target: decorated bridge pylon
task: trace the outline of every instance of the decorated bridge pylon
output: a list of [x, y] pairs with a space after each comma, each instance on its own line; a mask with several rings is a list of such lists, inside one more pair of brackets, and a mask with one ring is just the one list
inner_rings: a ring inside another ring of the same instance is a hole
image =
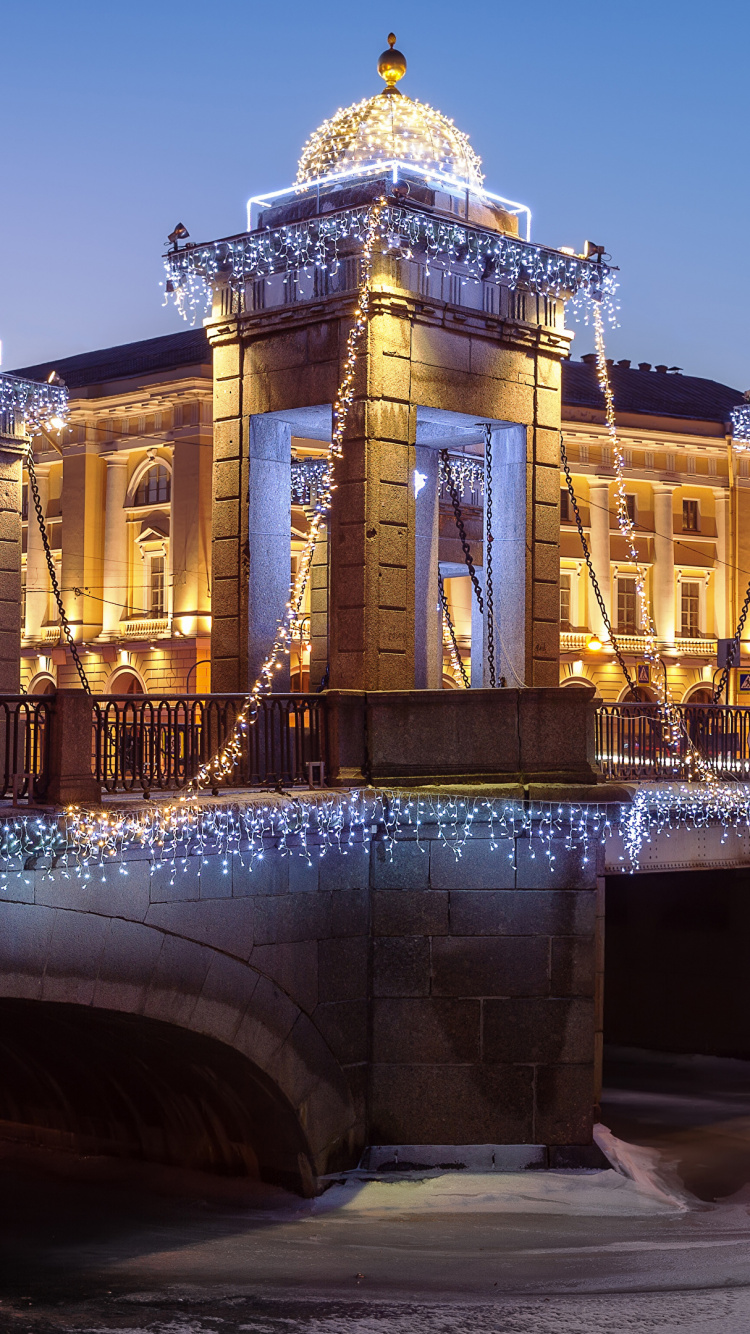
[[[378, 94], [338, 112], [313, 134], [304, 149], [293, 187], [249, 200], [248, 232], [207, 244], [179, 243], [186, 230], [178, 227], [168, 256], [166, 289], [187, 315], [210, 303], [208, 330], [214, 353], [214, 476], [211, 679], [215, 690], [243, 690], [259, 680], [289, 600], [290, 481], [293, 439], [329, 443], [340, 432], [329, 513], [324, 513], [310, 571], [311, 686], [375, 690], [440, 688], [442, 677], [438, 555], [438, 499], [441, 449], [486, 462], [483, 540], [475, 554], [478, 596], [472, 623], [472, 685], [557, 686], [559, 642], [559, 508], [560, 368], [572, 339], [563, 319], [566, 300], [611, 302], [615, 283], [599, 252], [590, 257], [531, 243], [529, 209], [486, 190], [479, 160], [466, 137], [442, 114], [403, 95], [397, 85], [407, 68], [392, 39], [377, 67], [387, 86]], [[370, 271], [364, 274], [362, 253], [377, 213]], [[365, 294], [367, 311], [353, 349], [351, 334]]]

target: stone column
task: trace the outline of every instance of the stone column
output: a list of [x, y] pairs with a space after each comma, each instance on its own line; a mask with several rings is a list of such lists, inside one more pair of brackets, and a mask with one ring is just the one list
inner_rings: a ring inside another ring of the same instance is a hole
[[170, 523], [170, 549], [172, 572], [172, 617], [177, 629], [185, 636], [189, 637], [199, 632], [201, 621], [210, 611], [208, 588], [204, 575], [210, 547], [210, 506], [211, 449], [210, 440], [194, 438], [175, 440], [173, 447], [172, 497]]
[[249, 423], [244, 414], [244, 390], [242, 373], [242, 350], [236, 326], [229, 321], [220, 330], [213, 348], [214, 404], [212, 504], [211, 619], [211, 689], [219, 693], [240, 691], [246, 687], [248, 676], [247, 646], [248, 642], [246, 580], [248, 552], [247, 523], [248, 465], [247, 458]]
[[[590, 539], [590, 549], [594, 569], [608, 614], [612, 618], [612, 594], [610, 536], [609, 480], [598, 478], [589, 481]], [[589, 584], [589, 619], [591, 630], [603, 640], [609, 637], [592, 587]], [[616, 633], [617, 627], [615, 623], [614, 628]]]
[[[414, 484], [416, 496], [415, 541], [415, 688], [420, 689], [440, 689], [442, 681], [442, 649], [440, 625], [438, 583], [439, 493], [439, 451], [429, 446], [417, 445]], [[417, 475], [420, 482], [420, 490], [416, 492]]]
[[[484, 684], [484, 617], [480, 609], [475, 590], [472, 585], [471, 602], [471, 672], [470, 676], [472, 688], [481, 688]], [[484, 595], [484, 567], [475, 567], [482, 594]]]
[[[31, 494], [29, 489], [29, 511], [27, 537], [26, 599], [25, 623], [23, 631], [27, 639], [39, 639], [48, 617], [50, 588], [49, 573], [39, 526]], [[42, 512], [46, 516], [49, 497], [49, 466], [36, 466], [36, 473]]]
[[[267, 657], [289, 598], [291, 561], [291, 425], [274, 417], [260, 414], [250, 418], [248, 518], [248, 685], [254, 684]], [[278, 691], [289, 690], [289, 660], [284, 656], [282, 669], [274, 673], [274, 688]]]
[[672, 504], [674, 485], [666, 483], [656, 483], [653, 488], [654, 498], [654, 524], [655, 530], [654, 547], [653, 592], [654, 617], [658, 639], [662, 644], [673, 645], [675, 640], [675, 577], [674, 554], [674, 528]]
[[327, 671], [329, 658], [328, 621], [328, 608], [330, 568], [330, 549], [327, 523], [319, 536], [315, 549], [310, 574], [310, 655], [309, 688], [312, 693], [319, 689]]
[[124, 454], [106, 457], [106, 486], [103, 569], [102, 637], [112, 641], [120, 635], [122, 614], [126, 607], [128, 598], [128, 549], [126, 516], [124, 508], [127, 491], [128, 456]]
[[[485, 475], [484, 537], [484, 568], [483, 685], [490, 687], [489, 648], [494, 629], [495, 676], [497, 686], [503, 676], [509, 686], [531, 685], [527, 678], [527, 639], [529, 590], [527, 576], [527, 444], [525, 427], [516, 426], [493, 432], [491, 446], [492, 481], [490, 485], [488, 468]], [[494, 628], [490, 624], [490, 591], [494, 606]], [[490, 560], [492, 571], [491, 590], [489, 576]], [[491, 532], [488, 520], [491, 507]]]
[[717, 638], [728, 637], [734, 633], [734, 629], [728, 623], [727, 611], [728, 605], [728, 595], [727, 582], [729, 570], [728, 548], [729, 526], [729, 492], [722, 488], [714, 488], [717, 542], [717, 559], [713, 574], [714, 632]]
[[20, 689], [20, 661], [21, 553], [22, 547], [21, 500], [22, 456], [25, 452], [25, 440], [20, 447], [0, 437], [0, 693], [18, 693]]
[[347, 425], [344, 454], [337, 467], [331, 519], [330, 684], [338, 689], [413, 689], [415, 681], [415, 503], [413, 479], [416, 462], [416, 408], [410, 405], [411, 374], [410, 321], [394, 316], [375, 294], [357, 370], [356, 396]]

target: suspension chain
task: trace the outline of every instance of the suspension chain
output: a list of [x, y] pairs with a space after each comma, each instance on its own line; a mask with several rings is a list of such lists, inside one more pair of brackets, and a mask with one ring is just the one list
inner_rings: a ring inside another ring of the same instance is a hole
[[726, 686], [730, 671], [734, 665], [734, 660], [740, 644], [742, 634], [750, 605], [750, 584], [749, 582], [739, 619], [735, 635], [730, 642], [727, 660], [713, 695], [712, 704], [718, 704]]
[[492, 432], [490, 424], [486, 424], [484, 429], [485, 433], [485, 499], [486, 525], [486, 547], [485, 566], [486, 576], [485, 585], [487, 605], [488, 638], [487, 655], [491, 687], [496, 688], [495, 653], [495, 627], [492, 555], [493, 545], [492, 522]]
[[72, 634], [61, 595], [44, 520], [43, 509], [39, 493], [33, 458], [32, 447], [29, 446], [25, 462], [35, 511], [43, 545], [52, 588], [59, 614], [62, 627], [76, 667], [82, 688], [87, 694], [91, 694], [91, 689]]
[[471, 549], [467, 538], [463, 521], [458, 489], [450, 463], [448, 448], [443, 448], [440, 453], [446, 485], [448, 489], [454, 513], [455, 521], [464, 555], [476, 596], [480, 611], [484, 614], [484, 599], [473, 561]]
[[[476, 597], [480, 612], [484, 615], [485, 604], [480, 583], [476, 571], [463, 520], [458, 488], [450, 463], [448, 448], [440, 450], [440, 456], [443, 467], [443, 472], [451, 501], [456, 525], [465, 559]], [[494, 637], [494, 616], [490, 622], [490, 643], [488, 649], [488, 661], [491, 686], [495, 688]], [[488, 596], [488, 615], [492, 604]], [[491, 501], [490, 503], [489, 514], [491, 519]]]
[[636, 698], [636, 687], [629, 672], [616, 639], [596, 575], [588, 546], [574, 489], [564, 441], [561, 434], [560, 439], [560, 453], [568, 490], [575, 516], [576, 524], [590, 579], [606, 630], [625, 679], [634, 698]]
[[458, 645], [454, 625], [451, 617], [443, 580], [442, 573], [438, 569], [438, 582], [439, 594], [443, 617], [448, 630], [453, 651], [460, 670], [465, 689], [471, 689], [471, 682], [466, 670]]

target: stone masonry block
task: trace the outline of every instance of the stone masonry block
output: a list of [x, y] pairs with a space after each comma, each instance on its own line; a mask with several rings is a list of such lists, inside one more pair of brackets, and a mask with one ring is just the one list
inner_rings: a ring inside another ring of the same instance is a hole
[[258, 981], [258, 975], [244, 964], [215, 955], [212, 960], [192, 1016], [191, 1025], [194, 1030], [209, 1034], [231, 1044], [249, 1004]]
[[559, 613], [559, 602], [560, 596], [557, 582], [542, 582], [536, 578], [533, 589], [534, 611], [536, 619], [547, 620], [555, 623], [555, 630]]
[[331, 930], [331, 894], [319, 892], [315, 894], [286, 894], [275, 896], [265, 896], [253, 903], [255, 919], [255, 943], [259, 945], [283, 942], [301, 942], [329, 937]]
[[214, 496], [217, 500], [238, 499], [240, 492], [240, 461], [236, 459], [222, 461], [218, 460], [213, 464]]
[[378, 600], [380, 607], [403, 610], [408, 604], [408, 582], [406, 569], [382, 566], [378, 569]]
[[336, 1002], [318, 1005], [312, 1016], [313, 1021], [327, 1043], [336, 1059], [343, 1065], [363, 1062], [367, 1059], [368, 1045], [367, 1001], [363, 1000]]
[[534, 432], [533, 443], [536, 463], [560, 470], [560, 438], [558, 430], [537, 426]]
[[377, 938], [374, 942], [372, 993], [374, 997], [393, 997], [428, 996], [430, 989], [430, 941], [422, 937], [405, 937]]
[[124, 1010], [138, 1014], [144, 1006], [147, 990], [163, 945], [163, 933], [157, 930], [151, 930], [139, 923], [112, 920], [100, 961], [91, 1003], [102, 1009]]
[[405, 526], [383, 522], [379, 524], [378, 533], [379, 546], [378, 551], [380, 562], [385, 565], [407, 567], [409, 548], [409, 540], [407, 530]]
[[200, 899], [200, 888], [199, 875], [201, 858], [189, 857], [180, 861], [159, 863], [153, 863], [151, 867], [150, 888], [150, 903], [181, 902]]
[[595, 942], [593, 935], [587, 939], [565, 936], [552, 939], [551, 992], [557, 996], [575, 996], [590, 997], [594, 996], [596, 971], [595, 964]]
[[[408, 650], [407, 623], [403, 608], [395, 610], [381, 607], [377, 618], [378, 634], [378, 647], [381, 651], [405, 654]], [[386, 689], [382, 685], [380, 689]]]
[[559, 429], [561, 420], [561, 395], [557, 389], [547, 388], [540, 385], [537, 389], [537, 413], [536, 420], [539, 426], [554, 429]]
[[202, 900], [196, 902], [176, 902], [152, 904], [148, 914], [146, 926], [159, 928], [171, 934], [219, 950], [244, 962], [249, 958], [254, 944], [254, 902], [247, 898]]
[[240, 534], [240, 527], [241, 521], [239, 500], [215, 499], [212, 506], [212, 520], [214, 540], [219, 541], [227, 539], [236, 539]]
[[3, 942], [3, 966], [0, 972], [0, 995], [34, 999], [39, 999], [56, 914], [55, 910], [26, 904], [2, 902], [0, 906], [0, 926]]
[[441, 1065], [374, 1065], [372, 1079], [371, 1142], [385, 1144], [532, 1143], [533, 1109], [533, 1067]]
[[385, 523], [401, 525], [407, 523], [409, 507], [409, 489], [405, 486], [382, 482], [379, 487], [378, 506], [378, 517], [381, 523]]
[[413, 472], [414, 456], [410, 449], [401, 444], [394, 444], [382, 440], [379, 445], [379, 473], [382, 481], [408, 487], [409, 479]]
[[214, 420], [219, 421], [223, 419], [234, 418], [238, 416], [240, 408], [240, 379], [236, 378], [223, 381], [217, 381], [214, 386]]
[[537, 579], [544, 580], [554, 584], [558, 580], [560, 563], [558, 547], [552, 543], [544, 543], [536, 540], [533, 544], [533, 568]]
[[369, 891], [362, 889], [342, 889], [334, 891], [331, 895], [330, 924], [330, 933], [333, 938], [359, 936], [367, 935], [369, 916]]
[[384, 398], [370, 399], [365, 402], [365, 434], [369, 440], [388, 442], [400, 442], [401, 448], [413, 442], [411, 438], [412, 415], [408, 403], [398, 402]]
[[549, 943], [545, 937], [436, 938], [432, 942], [432, 994], [438, 996], [468, 997], [540, 996], [548, 994]]
[[594, 1014], [592, 1002], [588, 1000], [545, 998], [519, 998], [500, 1000], [484, 1000], [483, 1005], [483, 1059], [492, 1062], [507, 1062], [556, 1064], [594, 1061]]
[[547, 504], [558, 504], [560, 492], [560, 475], [559, 466], [542, 466], [537, 459], [537, 466], [534, 472], [534, 496], [537, 501]]
[[373, 355], [368, 360], [368, 374], [366, 388], [367, 394], [373, 397], [381, 396], [387, 399], [409, 401], [411, 389], [411, 366], [408, 359], [387, 353]]
[[266, 944], [255, 946], [250, 957], [250, 965], [283, 989], [305, 1013], [312, 1013], [318, 1001], [318, 942], [313, 940], [295, 942]]
[[198, 997], [202, 990], [212, 958], [212, 951], [188, 941], [165, 935], [147, 992], [144, 1010], [146, 1015], [187, 1028]]
[[559, 501], [556, 494], [554, 504], [547, 505], [539, 503], [534, 504], [534, 536], [536, 540], [555, 544], [559, 539]]
[[533, 384], [534, 376], [534, 359], [530, 354], [502, 347], [494, 340], [471, 337], [470, 369], [472, 373], [520, 384]]
[[400, 1065], [476, 1062], [479, 1056], [481, 1002], [473, 1000], [400, 999], [379, 999], [373, 1002], [373, 1062]]
[[594, 1069], [592, 1060], [591, 1064], [539, 1066], [536, 1073], [536, 1101], [535, 1132], [536, 1142], [549, 1144], [587, 1144], [591, 1142], [594, 1096]]
[[566, 849], [564, 839], [554, 840], [552, 846], [554, 861], [550, 862], [539, 839], [517, 838], [516, 843], [516, 887], [520, 889], [588, 889], [594, 892], [596, 885], [596, 869], [595, 848], [589, 850], [588, 859], [585, 863], [580, 849]]
[[369, 850], [361, 844], [353, 844], [346, 852], [335, 849], [327, 849], [319, 861], [320, 887], [327, 890], [350, 889], [367, 889], [369, 884]]
[[437, 328], [415, 325], [412, 331], [412, 358], [414, 362], [423, 363], [427, 366], [448, 368], [453, 371], [469, 372], [471, 368], [471, 343], [469, 338], [464, 335]]
[[214, 423], [213, 434], [213, 457], [215, 463], [220, 460], [238, 459], [242, 454], [240, 421], [231, 419], [226, 421], [218, 421]]
[[446, 842], [432, 841], [430, 849], [430, 883], [433, 888], [460, 889], [478, 889], [513, 888], [515, 877], [511, 857], [512, 849], [509, 842], [500, 840], [494, 850], [489, 839], [475, 839], [467, 842], [460, 850], [460, 857]]
[[426, 888], [429, 884], [429, 869], [430, 863], [429, 844], [419, 843], [414, 840], [397, 840], [390, 849], [383, 843], [373, 843], [371, 850], [370, 884], [374, 890], [383, 889], [394, 889], [403, 894], [408, 889]]
[[396, 889], [373, 890], [372, 899], [373, 931], [376, 936], [407, 936], [415, 932], [428, 936], [447, 935], [450, 929], [449, 916], [449, 897], [448, 891]]
[[339, 938], [319, 942], [318, 955], [319, 999], [321, 1003], [339, 1001], [365, 999], [368, 986], [368, 941], [364, 938]]
[[241, 369], [240, 344], [238, 341], [221, 345], [215, 345], [213, 349], [213, 369], [215, 379], [222, 380], [239, 376]]
[[80, 911], [83, 909], [104, 916], [127, 918], [138, 921], [144, 920], [149, 907], [149, 879], [150, 863], [145, 860], [122, 863], [127, 874], [121, 874], [118, 864], [112, 864], [93, 875], [89, 881], [83, 882], [77, 876], [55, 871], [37, 873], [34, 899], [35, 903]]
[[594, 895], [589, 891], [545, 889], [541, 890], [455, 890], [450, 892], [450, 914], [451, 930], [456, 936], [560, 935], [565, 939], [575, 936], [593, 936], [595, 907]]
[[56, 911], [40, 998], [46, 1001], [79, 1004], [91, 1004], [96, 980], [110, 925], [107, 919], [83, 912]]

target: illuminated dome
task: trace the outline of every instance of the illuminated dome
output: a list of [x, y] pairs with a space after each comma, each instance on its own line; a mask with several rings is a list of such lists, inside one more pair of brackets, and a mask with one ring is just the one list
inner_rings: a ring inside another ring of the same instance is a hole
[[395, 35], [389, 35], [390, 50], [383, 53], [378, 63], [378, 71], [388, 84], [381, 93], [339, 111], [315, 131], [305, 145], [299, 162], [296, 183], [301, 186], [326, 176], [353, 174], [381, 163], [394, 162], [415, 168], [423, 175], [436, 171], [471, 190], [481, 192], [483, 179], [480, 159], [471, 146], [467, 136], [458, 129], [451, 120], [429, 106], [406, 97], [394, 85], [406, 72], [406, 59], [394, 49]]

